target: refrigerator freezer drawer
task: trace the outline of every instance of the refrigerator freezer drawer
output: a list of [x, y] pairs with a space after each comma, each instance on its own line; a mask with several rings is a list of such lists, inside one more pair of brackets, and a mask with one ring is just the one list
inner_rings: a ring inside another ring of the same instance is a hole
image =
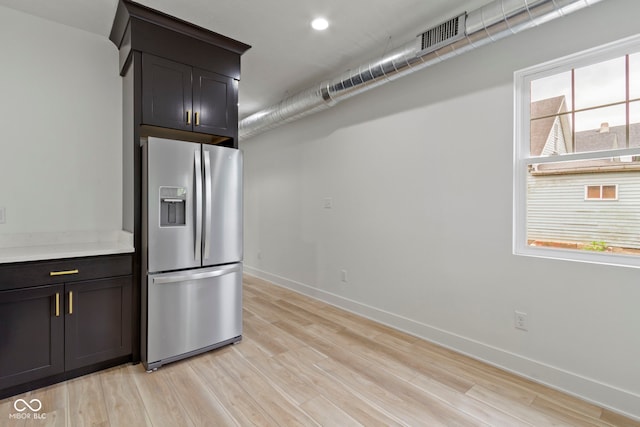
[[148, 275], [147, 334], [147, 354], [143, 361], [147, 369], [154, 369], [168, 362], [176, 360], [240, 339], [242, 332], [242, 263], [170, 273]]

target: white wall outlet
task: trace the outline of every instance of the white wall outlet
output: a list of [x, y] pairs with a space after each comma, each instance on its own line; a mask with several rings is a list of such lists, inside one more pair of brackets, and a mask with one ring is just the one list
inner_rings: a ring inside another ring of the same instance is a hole
[[528, 331], [529, 327], [528, 314], [521, 311], [517, 311], [517, 309], [514, 313], [514, 326], [517, 330], [518, 329], [525, 331]]
[[6, 211], [5, 207], [0, 207], [0, 224], [2, 224], [6, 223]]
[[341, 280], [343, 283], [347, 283], [348, 281], [347, 275], [347, 271], [345, 270], [341, 270], [340, 272]]
[[326, 209], [332, 209], [333, 205], [333, 199], [329, 197], [327, 197], [323, 199], [323, 207]]
[[258, 250], [257, 253], [257, 259], [260, 260], [262, 259], [262, 254], [261, 250]]

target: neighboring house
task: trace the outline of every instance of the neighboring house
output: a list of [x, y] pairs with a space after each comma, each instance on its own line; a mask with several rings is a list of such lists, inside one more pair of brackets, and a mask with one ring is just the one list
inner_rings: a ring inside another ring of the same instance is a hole
[[[640, 249], [640, 158], [636, 156], [621, 157], [569, 162], [537, 164], [530, 168], [528, 179], [527, 210], [528, 239], [531, 244], [559, 246], [580, 248], [593, 242], [604, 242], [610, 248]], [[640, 147], [640, 124], [631, 124], [628, 139], [626, 126], [610, 127], [604, 122], [599, 129], [577, 132], [574, 141], [571, 134], [568, 116], [556, 116], [566, 111], [564, 96], [560, 96], [531, 103], [531, 117], [542, 117], [531, 121], [531, 154], [535, 156], [548, 156], [574, 152], [599, 151], [626, 147], [629, 140], [629, 148]]]
[[567, 112], [565, 96], [559, 96], [531, 103], [531, 109], [530, 116], [532, 119], [530, 133], [530, 142], [531, 154], [535, 156], [545, 156], [557, 154], [564, 154], [573, 151], [572, 146], [571, 129], [567, 115], [558, 115]]

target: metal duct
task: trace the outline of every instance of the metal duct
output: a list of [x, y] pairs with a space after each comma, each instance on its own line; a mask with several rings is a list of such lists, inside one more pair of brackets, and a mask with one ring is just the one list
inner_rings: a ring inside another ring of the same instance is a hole
[[356, 69], [350, 70], [335, 78], [321, 83], [287, 98], [244, 119], [239, 122], [239, 137], [243, 140], [278, 126], [328, 108], [343, 100], [457, 55], [581, 9], [596, 3], [602, 0], [495, 0], [480, 8], [467, 14], [464, 24], [464, 36], [452, 39], [450, 43], [438, 43], [435, 50], [422, 49], [422, 33], [416, 39], [386, 54], [383, 58], [362, 65]]

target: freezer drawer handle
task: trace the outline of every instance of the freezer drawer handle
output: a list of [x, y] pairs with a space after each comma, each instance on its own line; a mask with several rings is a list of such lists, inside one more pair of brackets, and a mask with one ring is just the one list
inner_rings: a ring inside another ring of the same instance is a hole
[[239, 272], [242, 268], [238, 265], [234, 265], [227, 267], [218, 269], [213, 271], [209, 271], [200, 273], [184, 274], [180, 274], [169, 276], [153, 277], [153, 284], [159, 284], [181, 282], [189, 280], [194, 280], [203, 279], [221, 276], [227, 274], [234, 272]]

